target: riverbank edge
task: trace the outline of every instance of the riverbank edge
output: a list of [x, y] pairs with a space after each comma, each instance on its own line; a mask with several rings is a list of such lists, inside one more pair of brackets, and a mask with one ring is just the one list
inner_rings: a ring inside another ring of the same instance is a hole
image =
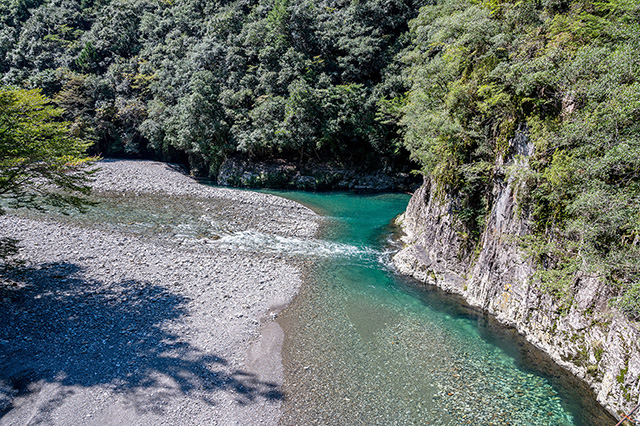
[[[640, 403], [640, 333], [636, 324], [610, 306], [608, 302], [613, 295], [602, 291], [596, 278], [584, 276], [578, 278], [573, 289], [574, 301], [568, 309], [531, 279], [535, 271], [533, 263], [521, 253], [513, 237], [527, 234], [529, 227], [526, 218], [522, 218], [516, 200], [517, 182], [504, 176], [495, 183], [494, 191], [495, 201], [476, 253], [467, 253], [464, 248], [464, 239], [459, 225], [452, 214], [454, 201], [453, 197], [440, 197], [435, 194], [433, 183], [428, 178], [414, 194], [405, 213], [395, 221], [404, 232], [402, 250], [394, 256], [393, 261], [399, 272], [449, 292], [459, 294], [468, 303], [494, 316], [503, 324], [514, 328], [530, 342], [548, 354], [559, 365], [589, 385], [594, 392], [597, 400], [608, 412], [619, 419]], [[503, 166], [528, 167], [526, 156], [512, 156]], [[515, 148], [516, 153], [526, 153], [527, 147]]]
[[[106, 159], [97, 164], [99, 169], [92, 184], [94, 193], [124, 194], [160, 196], [184, 196], [215, 200], [222, 199], [236, 203], [243, 208], [269, 209], [263, 220], [258, 220], [260, 232], [293, 237], [310, 238], [316, 235], [321, 218], [309, 209], [296, 202], [272, 195], [225, 188], [216, 188], [200, 184], [186, 174], [183, 168], [176, 165], [144, 160], [124, 160]], [[226, 267], [233, 269], [241, 269], [258, 258], [264, 258], [261, 264], [264, 270], [260, 272], [268, 275], [273, 265], [272, 279], [278, 288], [271, 300], [255, 302], [259, 307], [248, 313], [236, 314], [229, 318], [228, 327], [232, 333], [238, 326], [230, 323], [240, 319], [249, 326], [241, 328], [242, 337], [228, 343], [239, 347], [235, 348], [225, 347], [226, 352], [239, 354], [225, 370], [241, 370], [258, 383], [281, 387], [284, 379], [281, 355], [283, 331], [274, 320], [280, 310], [291, 302], [299, 290], [301, 283], [301, 265], [296, 261], [284, 260], [279, 256], [264, 256], [259, 253], [228, 254], [212, 253], [218, 263], [229, 257]], [[16, 235], [28, 244], [36, 242], [38, 254], [32, 259], [36, 251], [24, 250], [20, 256], [28, 264], [60, 262], [60, 258], [66, 256], [58, 251], [65, 246], [65, 241], [58, 241], [55, 255], [52, 247], [37, 243], [38, 235], [29, 235], [29, 223], [39, 225], [41, 235], [61, 229], [65, 232], [71, 232], [75, 239], [97, 240], [109, 234], [116, 239], [135, 240], [116, 232], [100, 232], [94, 229], [58, 223], [51, 219], [27, 219], [6, 215], [1, 217], [5, 230], [14, 226], [16, 231], [25, 228], [21, 235]], [[252, 422], [263, 424], [277, 424], [282, 414], [280, 398], [274, 398], [258, 405], [278, 408], [276, 414], [271, 410], [261, 413], [259, 408], [254, 414], [244, 412], [229, 424]], [[247, 271], [235, 270], [222, 275], [234, 277]], [[241, 296], [236, 298], [244, 305], [252, 303]], [[229, 308], [225, 311], [244, 311], [241, 306]], [[85, 257], [100, 256], [104, 253], [84, 253]], [[216, 318], [216, 327], [226, 326], [220, 323], [221, 318]], [[224, 417], [234, 419], [233, 413], [227, 412]], [[241, 258], [240, 265], [234, 264], [237, 258]], [[271, 418], [265, 418], [263, 414], [269, 414]], [[71, 264], [79, 259], [70, 259]], [[0, 416], [0, 425], [5, 423]], [[140, 249], [141, 245], [131, 246]]]

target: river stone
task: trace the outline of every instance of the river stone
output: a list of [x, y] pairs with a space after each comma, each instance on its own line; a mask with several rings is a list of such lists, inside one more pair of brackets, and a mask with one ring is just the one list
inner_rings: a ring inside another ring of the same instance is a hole
[[[22, 266], [0, 275], [0, 425], [45, 424], [57, 425], [157, 424], [276, 425], [281, 414], [283, 375], [280, 356], [281, 340], [274, 314], [292, 300], [302, 282], [300, 262], [293, 258], [255, 251], [249, 247], [223, 247], [191, 234], [177, 238], [162, 227], [157, 233], [119, 223], [120, 217], [108, 219], [98, 215], [67, 216], [14, 211], [0, 217], [0, 237], [9, 236], [20, 239]], [[189, 217], [215, 215], [215, 221], [232, 230], [283, 238], [311, 239], [318, 230], [320, 217], [297, 203], [274, 196], [202, 185], [184, 173], [179, 167], [151, 161], [107, 160], [99, 162], [93, 185], [95, 194], [103, 201], [102, 214], [111, 206], [134, 206], [139, 209], [161, 203]], [[229, 225], [228, 212], [236, 214], [237, 225]], [[126, 209], [119, 211], [122, 216], [136, 212]], [[120, 198], [130, 204], [118, 204]]]

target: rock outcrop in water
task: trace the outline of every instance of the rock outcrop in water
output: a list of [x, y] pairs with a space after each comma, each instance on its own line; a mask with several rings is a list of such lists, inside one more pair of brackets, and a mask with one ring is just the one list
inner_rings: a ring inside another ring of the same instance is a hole
[[530, 227], [527, 213], [519, 208], [516, 195], [520, 184], [512, 177], [520, 170], [528, 167], [528, 157], [532, 154], [533, 146], [523, 133], [511, 141], [510, 154], [496, 165], [497, 173], [492, 194], [494, 202], [477, 249], [472, 252], [466, 248], [461, 226], [452, 214], [456, 199], [451, 196], [438, 197], [432, 189], [433, 183], [427, 180], [413, 196], [405, 213], [398, 220], [405, 233], [403, 250], [395, 256], [394, 261], [400, 271], [423, 282], [436, 285], [445, 290], [460, 294], [470, 303], [494, 315], [503, 323], [514, 327], [530, 341], [551, 355], [554, 360], [591, 385], [599, 401], [611, 412], [618, 415], [633, 408], [640, 401], [640, 333], [638, 325], [610, 307], [608, 302], [615, 294], [592, 277], [581, 276], [576, 279], [572, 288], [573, 302], [568, 310], [531, 278], [535, 271], [533, 262], [520, 251], [514, 237], [528, 234]]

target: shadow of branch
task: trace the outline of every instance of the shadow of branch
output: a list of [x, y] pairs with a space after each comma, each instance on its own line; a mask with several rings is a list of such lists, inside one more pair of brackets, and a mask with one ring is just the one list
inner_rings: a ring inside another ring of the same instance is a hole
[[187, 314], [188, 298], [156, 284], [131, 280], [109, 283], [86, 278], [82, 268], [72, 263], [42, 264], [35, 268], [21, 268], [0, 272], [0, 353], [0, 418], [11, 410], [13, 399], [35, 393], [46, 383], [58, 383], [62, 389], [54, 399], [59, 405], [74, 387], [105, 386], [127, 397], [137, 410], [162, 412], [173, 397], [188, 396], [200, 399], [208, 404], [215, 404], [215, 392], [231, 392], [239, 404], [250, 404], [257, 400], [282, 400], [284, 396], [276, 384], [260, 381], [254, 375], [239, 371], [231, 371], [226, 359], [192, 345], [171, 326], [180, 323]]

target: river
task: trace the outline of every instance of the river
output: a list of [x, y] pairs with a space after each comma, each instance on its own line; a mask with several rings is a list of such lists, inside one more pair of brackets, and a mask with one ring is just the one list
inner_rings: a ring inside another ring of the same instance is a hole
[[365, 195], [338, 193], [270, 192], [307, 204], [328, 219], [322, 239], [333, 248], [331, 257], [315, 256], [312, 247], [306, 255], [311, 259], [306, 275], [306, 284], [292, 305], [281, 314], [280, 322], [287, 335], [283, 351], [286, 375], [285, 393], [287, 397], [282, 424], [361, 425], [464, 425], [611, 425], [616, 423], [595, 400], [591, 391], [581, 382], [568, 374], [512, 330], [500, 325], [493, 319], [464, 304], [461, 299], [394, 274], [390, 258], [393, 251], [391, 220], [406, 208], [409, 196], [402, 194]]
[[[349, 193], [270, 192], [305, 204], [326, 217], [326, 225], [319, 239], [277, 237], [235, 229], [233, 223], [214, 226], [218, 222], [201, 213], [209, 201], [177, 198], [171, 202], [153, 197], [102, 197], [100, 206], [90, 209], [80, 220], [138, 234], [160, 234], [184, 240], [207, 238], [233, 249], [265, 250], [296, 258], [305, 266], [305, 284], [293, 303], [282, 312], [278, 320], [286, 335], [283, 351], [285, 372], [283, 425], [488, 425], [611, 426], [616, 422], [597, 402], [587, 386], [559, 367], [515, 332], [499, 324], [492, 318], [468, 306], [459, 298], [395, 274], [390, 260], [394, 250], [392, 220], [406, 208], [409, 196], [402, 194], [357, 195]], [[65, 220], [79, 220], [73, 215]]]

